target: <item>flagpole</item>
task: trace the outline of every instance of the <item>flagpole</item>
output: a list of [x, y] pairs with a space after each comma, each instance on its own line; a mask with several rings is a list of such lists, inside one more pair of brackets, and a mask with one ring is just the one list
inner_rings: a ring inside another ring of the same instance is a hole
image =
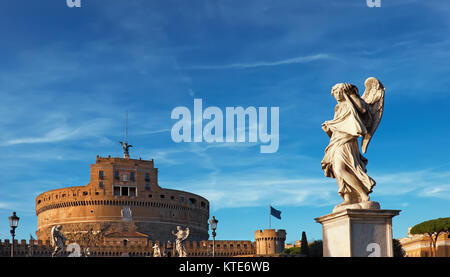
[[269, 205], [269, 229], [271, 229], [271, 205]]

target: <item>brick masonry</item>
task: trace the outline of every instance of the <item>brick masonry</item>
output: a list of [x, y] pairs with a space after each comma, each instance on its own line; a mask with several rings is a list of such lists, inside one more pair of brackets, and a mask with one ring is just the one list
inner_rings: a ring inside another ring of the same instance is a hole
[[150, 240], [157, 241], [167, 241], [173, 239], [172, 231], [179, 225], [185, 228], [189, 226], [191, 233], [187, 240], [199, 241], [208, 239], [209, 201], [198, 195], [183, 191], [161, 188], [158, 184], [158, 170], [154, 166], [154, 160], [101, 157], [97, 156], [96, 163], [91, 165], [91, 175], [90, 182], [85, 186], [70, 187], [48, 191], [41, 194], [36, 198], [36, 214], [38, 218], [38, 229], [36, 233], [38, 240], [46, 241], [50, 239], [50, 229], [56, 225], [63, 225], [63, 232], [72, 232], [80, 230], [105, 231], [109, 229], [118, 230], [128, 230], [131, 222], [136, 231], [147, 235]]

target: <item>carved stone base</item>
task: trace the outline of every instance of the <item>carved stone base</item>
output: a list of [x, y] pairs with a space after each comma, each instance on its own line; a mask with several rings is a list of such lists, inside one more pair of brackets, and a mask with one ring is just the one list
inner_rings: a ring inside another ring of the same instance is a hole
[[361, 209], [346, 209], [338, 212], [326, 215], [315, 219], [317, 222], [322, 224], [323, 236], [323, 257], [367, 257], [371, 256], [382, 257], [393, 257], [392, 230], [392, 218], [400, 213], [400, 210]]
[[345, 205], [338, 205], [334, 207], [333, 212], [334, 213], [344, 210], [349, 209], [369, 209], [380, 210], [380, 205], [378, 202], [372, 201], [366, 201], [364, 202], [351, 204]]

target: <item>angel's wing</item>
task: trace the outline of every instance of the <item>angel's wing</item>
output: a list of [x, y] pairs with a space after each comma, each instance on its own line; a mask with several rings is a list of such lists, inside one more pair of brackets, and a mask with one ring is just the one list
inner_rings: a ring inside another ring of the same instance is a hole
[[383, 114], [384, 106], [384, 102], [385, 88], [379, 80], [373, 77], [369, 77], [365, 82], [365, 92], [361, 98], [366, 102], [367, 106], [367, 111], [368, 115], [365, 120], [366, 127], [368, 131], [364, 136], [361, 143], [362, 152], [366, 153], [368, 145], [376, 130], [381, 120]]
[[55, 243], [54, 234], [56, 226], [53, 226], [51, 230], [51, 245], [54, 246], [55, 246]]
[[189, 237], [190, 231], [188, 227], [187, 227], [184, 232], [184, 236], [183, 240], [187, 239], [188, 235]]

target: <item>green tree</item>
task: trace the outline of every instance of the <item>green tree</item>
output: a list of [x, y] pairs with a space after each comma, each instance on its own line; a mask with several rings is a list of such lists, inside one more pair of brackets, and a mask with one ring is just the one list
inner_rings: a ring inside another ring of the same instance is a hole
[[287, 249], [286, 250], [285, 248], [284, 253], [293, 255], [297, 254], [301, 254], [301, 252], [300, 247], [292, 247]]
[[450, 217], [447, 218], [441, 218], [425, 221], [414, 226], [412, 228], [410, 232], [412, 234], [420, 234], [427, 235], [430, 240], [430, 249], [433, 256], [437, 255], [436, 243], [438, 238], [441, 233], [450, 232]]
[[404, 249], [403, 249], [401, 244], [399, 240], [395, 239], [393, 239], [393, 253], [394, 257], [405, 257], [406, 253]]
[[323, 257], [323, 244], [322, 240], [315, 240], [317, 241], [313, 241], [308, 247], [309, 247], [309, 256], [312, 257]]
[[301, 243], [301, 254], [306, 255], [304, 256], [309, 256], [309, 251], [307, 237], [306, 238], [306, 234], [303, 230], [302, 234]]

